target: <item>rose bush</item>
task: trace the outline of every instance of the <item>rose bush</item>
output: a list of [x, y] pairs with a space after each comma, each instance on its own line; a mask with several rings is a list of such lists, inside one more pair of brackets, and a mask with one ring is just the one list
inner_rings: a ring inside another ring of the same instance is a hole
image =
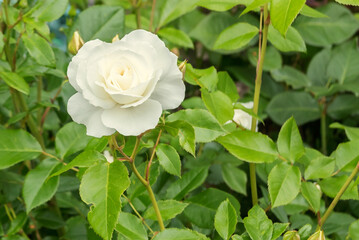
[[68, 112], [75, 122], [86, 125], [88, 135], [99, 137], [113, 134], [116, 131], [126, 136], [139, 134], [156, 126], [163, 110], [176, 108], [184, 100], [185, 88], [182, 78], [182, 74], [177, 65], [177, 56], [169, 51], [163, 42], [156, 35], [144, 30], [136, 30], [124, 36], [121, 40], [109, 43], [98, 40], [93, 40], [85, 43], [70, 63], [67, 72], [70, 84], [78, 91], [68, 101]]
[[[234, 111], [233, 122], [234, 122], [249, 130], [251, 130], [251, 128], [252, 116], [244, 111], [240, 109], [234, 109]], [[251, 102], [242, 103], [240, 104], [244, 107], [248, 109], [252, 109], [253, 107], [253, 101], [249, 101]], [[258, 126], [257, 125], [256, 127], [256, 131], [258, 130]], [[258, 121], [257, 124], [258, 125]]]

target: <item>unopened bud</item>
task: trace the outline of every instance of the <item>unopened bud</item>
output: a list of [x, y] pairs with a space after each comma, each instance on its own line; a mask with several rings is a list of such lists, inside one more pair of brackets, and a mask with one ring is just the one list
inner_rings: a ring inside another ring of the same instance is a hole
[[177, 56], [181, 55], [180, 54], [179, 49], [177, 48], [172, 48], [171, 51], [173, 53]]
[[112, 42], [113, 43], [120, 40], [119, 37], [119, 35], [117, 34], [113, 37]]
[[294, 231], [287, 231], [283, 236], [283, 240], [300, 240], [300, 237], [297, 231], [293, 230]]
[[325, 236], [323, 231], [321, 230], [316, 231], [313, 235], [312, 235], [307, 239], [309, 240], [325, 240]]
[[184, 77], [186, 69], [186, 65], [188, 61], [187, 59], [185, 60], [179, 65], [179, 69], [182, 73], [184, 79]]
[[78, 31], [75, 31], [72, 37], [70, 43], [69, 41], [68, 48], [69, 52], [75, 55], [78, 51], [84, 44], [84, 42], [80, 35]]

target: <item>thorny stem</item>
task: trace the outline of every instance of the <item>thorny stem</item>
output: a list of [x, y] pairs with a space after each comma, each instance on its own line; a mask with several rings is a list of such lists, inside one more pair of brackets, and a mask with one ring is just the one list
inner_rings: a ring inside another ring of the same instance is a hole
[[337, 194], [328, 208], [323, 216], [318, 223], [320, 229], [322, 227], [329, 216], [333, 210], [344, 193], [347, 189], [351, 182], [359, 171], [359, 161], [346, 181]]
[[149, 181], [150, 175], [150, 171], [151, 165], [155, 155], [156, 149], [159, 143], [162, 132], [162, 128], [159, 133], [155, 144], [153, 148], [152, 154], [147, 166], [146, 171], [146, 173], [145, 178], [148, 183]]
[[[254, 101], [253, 112], [256, 116], [258, 113], [259, 102], [262, 79], [263, 65], [266, 51], [267, 43], [267, 39], [268, 29], [270, 22], [268, 11], [268, 4], [265, 4], [261, 10], [260, 24], [259, 39], [258, 60], [256, 74], [255, 84]], [[256, 180], [256, 176], [255, 163], [249, 163], [250, 173], [250, 181], [252, 196], [252, 204], [255, 205], [258, 203], [257, 187]], [[255, 131], [256, 127], [257, 119], [253, 117], [251, 127], [251, 131]], [[263, 31], [262, 28], [262, 23], [263, 25]]]
[[137, 153], [138, 148], [140, 143], [141, 137], [141, 135], [136, 138], [136, 143], [130, 158], [131, 158], [130, 162], [130, 166], [133, 172], [143, 185], [145, 186], [150, 198], [157, 217], [158, 222], [159, 224], [161, 232], [162, 231], [165, 229], [160, 211], [155, 197], [151, 187], [150, 183], [144, 179], [138, 171], [135, 165], [135, 157]]

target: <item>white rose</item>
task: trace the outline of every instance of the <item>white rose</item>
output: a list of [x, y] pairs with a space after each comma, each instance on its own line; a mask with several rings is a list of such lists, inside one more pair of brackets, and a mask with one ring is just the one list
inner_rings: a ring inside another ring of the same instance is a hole
[[[239, 109], [234, 109], [234, 113], [233, 120], [234, 122], [249, 130], [251, 130], [252, 118], [253, 117], [244, 111]], [[241, 103], [242, 106], [246, 108], [251, 109], [253, 108], [253, 101], [252, 101], [245, 103]], [[256, 131], [258, 130], [258, 120], [257, 122]]]
[[185, 89], [181, 72], [177, 66], [177, 57], [166, 48], [164, 43], [155, 35], [144, 30], [135, 30], [114, 43], [108, 43], [97, 40], [86, 42], [69, 64], [67, 73], [70, 83], [78, 92], [69, 99], [67, 109], [69, 114], [75, 122], [86, 125], [88, 135], [99, 137], [112, 134], [116, 131], [124, 135], [138, 135], [147, 130], [155, 128], [163, 110], [177, 108], [184, 99]]
[[105, 159], [106, 157], [107, 162], [112, 163], [113, 163], [114, 159], [114, 158], [107, 149], [106, 151], [105, 149], [104, 154]]

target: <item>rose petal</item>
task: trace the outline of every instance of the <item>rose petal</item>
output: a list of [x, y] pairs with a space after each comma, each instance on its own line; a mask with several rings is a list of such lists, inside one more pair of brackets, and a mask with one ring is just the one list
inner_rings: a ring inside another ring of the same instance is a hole
[[185, 96], [185, 86], [182, 80], [182, 74], [178, 69], [178, 72], [172, 75], [160, 80], [157, 84], [150, 98], [152, 99], [160, 102], [162, 106], [163, 110], [176, 108], [180, 105], [183, 100]]
[[99, 138], [103, 136], [107, 136], [113, 134], [115, 131], [115, 129], [107, 127], [103, 124], [101, 120], [101, 116], [104, 110], [100, 108], [90, 105], [86, 99], [84, 99], [81, 93], [77, 93], [71, 97], [68, 102], [67, 109], [69, 114], [75, 122], [85, 125], [87, 130], [87, 135], [93, 136]]
[[161, 104], [156, 101], [148, 99], [147, 101], [142, 104], [135, 107], [127, 108], [122, 108], [119, 106], [117, 106], [112, 109], [106, 109], [102, 115], [102, 121], [107, 127], [116, 129], [120, 134], [127, 136], [136, 136], [146, 131], [147, 130], [155, 128], [161, 115], [162, 111]]
[[87, 58], [91, 50], [95, 48], [97, 46], [103, 43], [103, 42], [97, 39], [95, 40], [89, 41], [84, 44], [79, 50], [77, 54], [72, 58], [72, 60], [69, 65], [67, 71], [67, 75], [70, 83], [77, 91], [81, 91], [80, 88], [77, 83], [77, 77], [76, 79], [78, 69], [78, 65], [84, 60]]

